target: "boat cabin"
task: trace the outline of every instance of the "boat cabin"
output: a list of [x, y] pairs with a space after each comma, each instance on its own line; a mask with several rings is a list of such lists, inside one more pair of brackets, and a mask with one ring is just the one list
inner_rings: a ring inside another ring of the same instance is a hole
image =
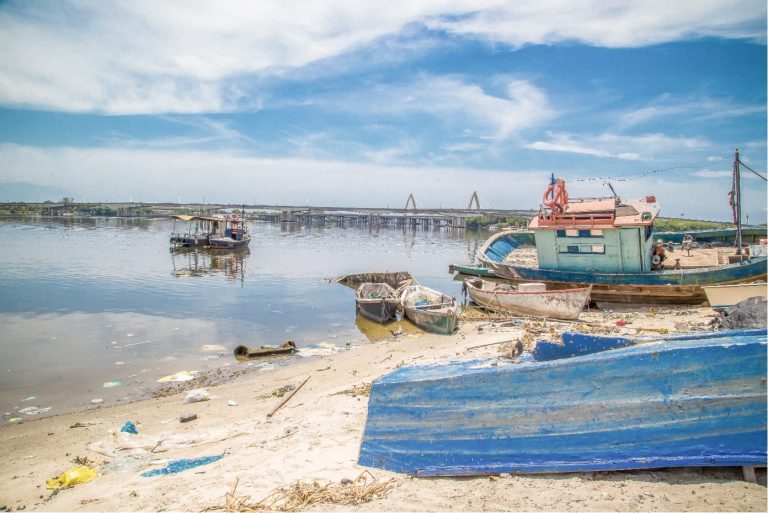
[[617, 197], [568, 199], [566, 194], [562, 194], [559, 201], [556, 193], [552, 201], [547, 201], [546, 193], [544, 205], [528, 226], [534, 233], [540, 269], [629, 273], [650, 271], [658, 266], [652, 264], [654, 247], [653, 240], [653, 223], [659, 213], [660, 208], [654, 196], [647, 196], [643, 199], [622, 201]]

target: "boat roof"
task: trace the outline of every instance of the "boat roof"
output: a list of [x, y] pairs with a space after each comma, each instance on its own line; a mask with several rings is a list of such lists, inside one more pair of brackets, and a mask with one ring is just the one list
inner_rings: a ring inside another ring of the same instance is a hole
[[652, 224], [660, 212], [660, 207], [656, 200], [655, 196], [646, 196], [645, 198], [622, 201], [618, 198], [574, 198], [567, 203], [562, 213], [556, 213], [543, 209], [534, 217], [529, 226], [530, 229], [550, 229], [554, 230], [571, 229], [605, 229], [618, 228], [624, 226], [642, 226]]
[[178, 214], [176, 215], [172, 215], [172, 217], [183, 221], [199, 220], [206, 221], [223, 221], [224, 219], [223, 217], [211, 216], [187, 215], [182, 215]]

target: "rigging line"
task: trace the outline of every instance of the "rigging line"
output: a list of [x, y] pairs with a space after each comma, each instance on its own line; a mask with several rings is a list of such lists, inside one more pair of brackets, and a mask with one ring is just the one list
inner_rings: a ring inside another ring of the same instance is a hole
[[768, 181], [768, 179], [752, 169], [747, 165], [744, 163], [739, 159], [738, 161], [740, 165], [741, 165], [764, 180]]
[[571, 182], [602, 181], [606, 180], [621, 181], [629, 181], [635, 178], [657, 173], [681, 169], [695, 169], [718, 163], [730, 158], [732, 156], [727, 156], [721, 157], [717, 160], [711, 160], [689, 163], [671, 167], [632, 173], [622, 175], [601, 177], [594, 177], [575, 179], [569, 181]]

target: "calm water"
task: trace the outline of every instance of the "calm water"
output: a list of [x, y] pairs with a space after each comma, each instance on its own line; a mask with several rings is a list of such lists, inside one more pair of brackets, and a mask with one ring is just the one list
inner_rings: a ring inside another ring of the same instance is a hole
[[[12, 417], [33, 418], [17, 411], [28, 407], [51, 408], [48, 415], [89, 407], [91, 399], [102, 399], [106, 403], [144, 398], [156, 387], [158, 378], [181, 371], [201, 371], [223, 365], [244, 365], [231, 356], [235, 345], [278, 344], [290, 338], [309, 355], [313, 349], [369, 344], [387, 331], [355, 317], [353, 290], [326, 279], [350, 273], [409, 270], [422, 284], [460, 297], [460, 285], [448, 272], [449, 263], [470, 262], [487, 233], [466, 232], [327, 227], [251, 223], [252, 240], [248, 251], [236, 253], [199, 251], [169, 252], [168, 240], [173, 221], [113, 219], [44, 219], [0, 220], [3, 264], [0, 268], [0, 318], [3, 328], [0, 344], [0, 412], [3, 425]], [[205, 345], [223, 346], [224, 350], [212, 350]], [[103, 387], [107, 383], [120, 381], [119, 386]]]

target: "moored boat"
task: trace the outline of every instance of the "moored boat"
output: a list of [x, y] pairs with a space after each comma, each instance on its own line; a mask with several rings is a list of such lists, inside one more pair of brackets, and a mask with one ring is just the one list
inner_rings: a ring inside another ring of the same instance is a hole
[[547, 290], [544, 283], [527, 283], [516, 285], [494, 282], [475, 278], [464, 280], [464, 288], [468, 293], [473, 302], [489, 310], [570, 320], [578, 319], [580, 313], [589, 300], [591, 287], [551, 290]]
[[768, 285], [764, 282], [746, 283], [731, 285], [703, 286], [703, 288], [710, 306], [714, 309], [723, 309], [737, 304], [747, 299], [754, 297], [764, 297], [768, 296]]
[[414, 324], [426, 331], [442, 334], [453, 334], [458, 324], [458, 309], [455, 298], [415, 283], [404, 288], [401, 298], [404, 314]]
[[400, 300], [395, 289], [386, 283], [363, 283], [357, 289], [355, 294], [356, 298], [356, 305], [360, 314], [378, 323], [383, 323], [396, 318]]
[[209, 246], [213, 249], [237, 249], [247, 247], [250, 242], [251, 238], [247, 228], [245, 220], [237, 215], [231, 214], [222, 220], [221, 224], [217, 224], [217, 231], [209, 237], [208, 242]]
[[449, 272], [462, 274], [470, 276], [490, 277], [494, 277], [496, 276], [493, 269], [484, 264], [449, 264]]
[[547, 189], [542, 207], [529, 225], [535, 236], [538, 268], [507, 262], [507, 258], [519, 245], [513, 233], [503, 232], [490, 237], [478, 251], [480, 261], [491, 267], [499, 277], [522, 282], [543, 282], [560, 288], [592, 286], [591, 297], [597, 301], [656, 303], [700, 303], [706, 300], [703, 286], [752, 282], [766, 277], [768, 257], [740, 255], [730, 264], [696, 268], [668, 269], [662, 264], [667, 257], [662, 243], [654, 243], [653, 223], [661, 210], [654, 196], [624, 201], [617, 197], [569, 199], [562, 179]]
[[374, 272], [350, 274], [328, 280], [330, 281], [343, 284], [355, 288], [364, 283], [385, 283], [395, 289], [399, 288], [414, 281], [413, 276], [408, 272], [404, 271], [392, 272], [387, 271], [383, 272]]
[[358, 464], [421, 476], [613, 470], [686, 466], [766, 466], [766, 331], [760, 330], [711, 333], [633, 341], [620, 338], [592, 336], [593, 349], [570, 348], [565, 337], [561, 353], [535, 356], [525, 353], [509, 363], [497, 359], [460, 361], [447, 364], [402, 367], [373, 382]]
[[[214, 231], [214, 225], [222, 220], [222, 218], [209, 216], [183, 215], [173, 215], [174, 222], [170, 238], [170, 243], [173, 248], [191, 248], [208, 246], [208, 242], [209, 238]], [[187, 230], [177, 230], [177, 221], [187, 222]]]

